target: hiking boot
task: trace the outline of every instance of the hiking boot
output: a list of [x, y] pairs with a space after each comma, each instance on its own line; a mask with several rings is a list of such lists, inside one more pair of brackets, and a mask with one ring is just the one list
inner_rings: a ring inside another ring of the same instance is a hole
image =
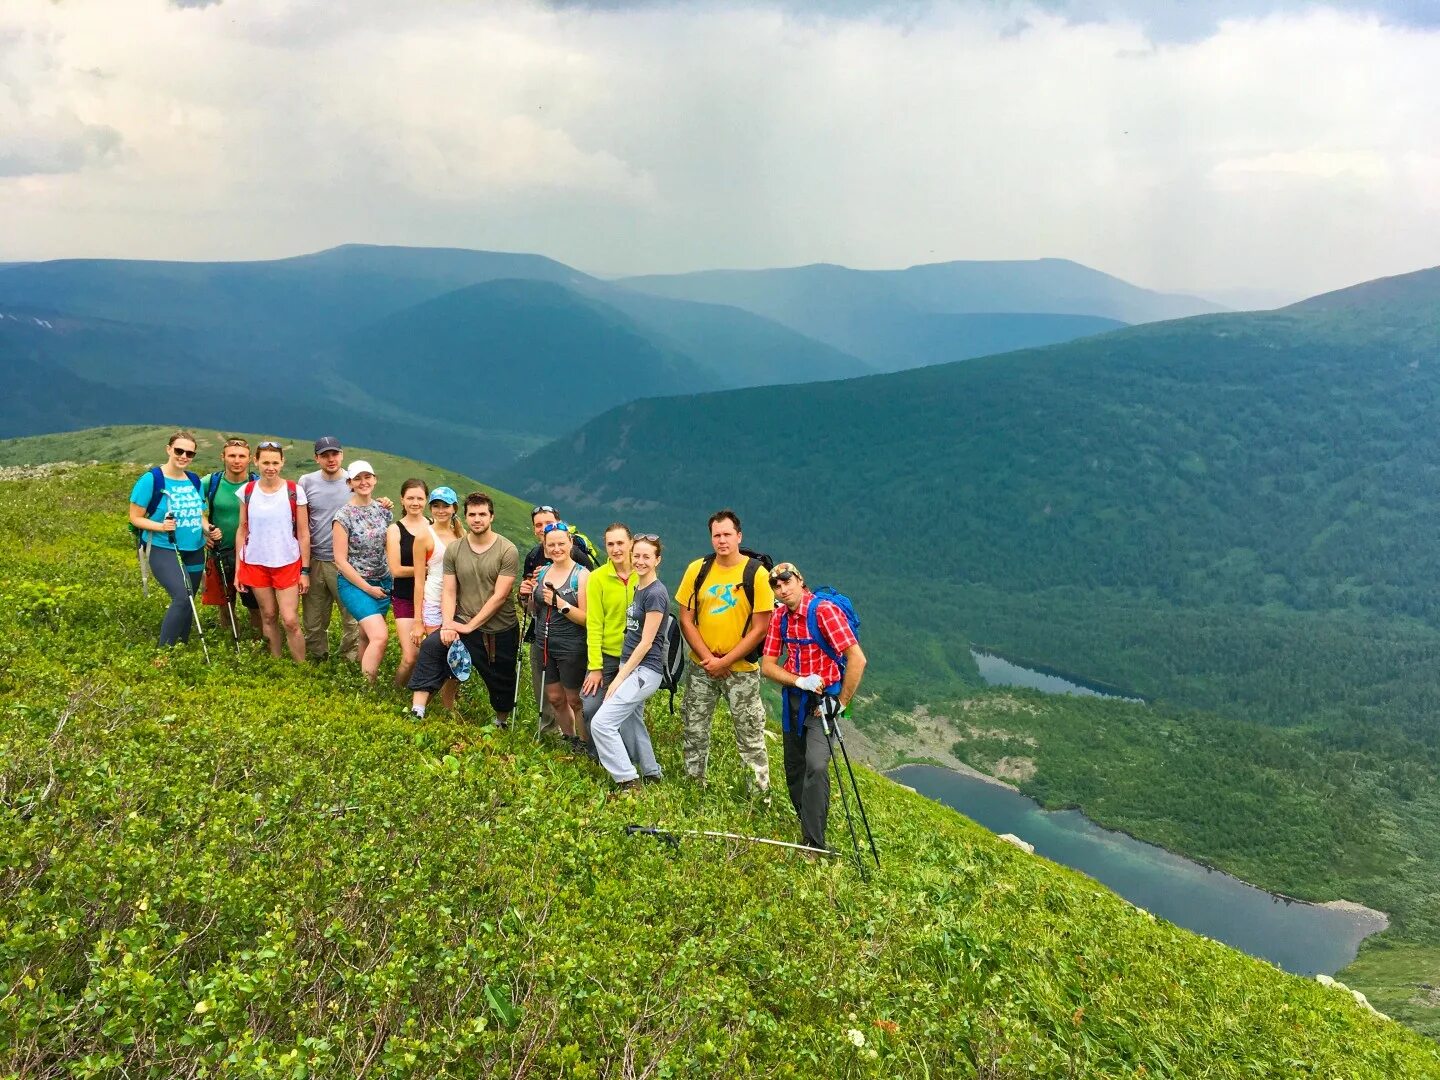
[[577, 739], [577, 752], [593, 760], [598, 762], [598, 753], [592, 741]]
[[495, 728], [500, 731], [507, 731], [509, 728], [509, 724], [508, 720], [502, 720], [496, 718], [492, 721]]
[[647, 775], [643, 777], [643, 783], [647, 786], [661, 784], [665, 778], [663, 774]]
[[617, 783], [608, 794], [607, 799], [621, 799], [630, 798], [639, 793], [641, 785], [639, 778]]

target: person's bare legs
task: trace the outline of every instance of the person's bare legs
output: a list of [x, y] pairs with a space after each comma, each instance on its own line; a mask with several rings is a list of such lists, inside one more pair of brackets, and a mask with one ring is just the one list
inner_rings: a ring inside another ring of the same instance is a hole
[[388, 626], [384, 614], [376, 614], [358, 621], [359, 637], [358, 646], [361, 671], [368, 682], [375, 683], [383, 658], [388, 638]]
[[395, 685], [402, 688], [406, 686], [413, 671], [418, 654], [418, 647], [413, 640], [413, 634], [415, 627], [415, 619], [395, 618], [396, 632], [401, 651], [401, 659], [394, 678]]
[[581, 741], [589, 741], [581, 697], [579, 690], [570, 690], [562, 687], [568, 708], [570, 709], [575, 734]]
[[259, 606], [263, 634], [269, 645], [271, 656], [279, 658], [282, 654], [282, 646], [278, 615], [278, 603], [275, 589], [268, 587], [251, 587], [251, 592], [255, 597]]
[[563, 736], [567, 738], [574, 737], [576, 733], [575, 718], [565, 689], [562, 685], [552, 682], [545, 685], [546, 697], [555, 714], [557, 723]]
[[[305, 641], [299, 613], [299, 596], [298, 585], [286, 589], [266, 590], [273, 593], [274, 601], [277, 607], [280, 626], [283, 631], [290, 655], [296, 663], [303, 663], [305, 659]], [[272, 654], [279, 656], [278, 642], [272, 642]]]

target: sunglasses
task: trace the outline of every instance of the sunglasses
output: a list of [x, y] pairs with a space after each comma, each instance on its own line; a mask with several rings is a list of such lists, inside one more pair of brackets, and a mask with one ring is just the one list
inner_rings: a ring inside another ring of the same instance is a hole
[[555, 522], [544, 525], [543, 533], [547, 535], [553, 531], [560, 531], [570, 533], [570, 528], [568, 524], [564, 522]]
[[537, 505], [532, 508], [532, 518], [542, 513], [552, 513], [558, 516], [558, 512], [553, 506], [547, 505]]
[[248, 449], [249, 445], [247, 440], [238, 438], [226, 439], [225, 446], [227, 448], [242, 447]]
[[788, 582], [798, 576], [790, 571], [783, 571], [773, 575], [769, 579], [772, 586], [781, 583]]
[[657, 534], [649, 533], [641, 533], [635, 535], [633, 539], [637, 541], [658, 542], [660, 538]]
[[177, 447], [172, 447], [171, 452], [177, 456], [192, 458], [197, 454], [197, 449], [184, 449]]
[[257, 450], [276, 450], [284, 452], [282, 444], [276, 441], [260, 441], [257, 445]]

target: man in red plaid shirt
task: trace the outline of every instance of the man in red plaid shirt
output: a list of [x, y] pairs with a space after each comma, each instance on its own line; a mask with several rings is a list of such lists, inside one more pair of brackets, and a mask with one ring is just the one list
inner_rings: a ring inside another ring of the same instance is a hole
[[[770, 573], [770, 584], [782, 607], [771, 620], [762, 651], [762, 674], [782, 686], [784, 767], [788, 790], [802, 829], [803, 844], [824, 849], [830, 792], [828, 772], [829, 744], [815, 711], [823, 695], [837, 696], [842, 708], [848, 705], [860, 683], [867, 660], [845, 614], [832, 601], [816, 598], [804, 585], [804, 578], [792, 562], [777, 564]], [[815, 626], [830, 651], [844, 662], [838, 664], [810, 635], [810, 606], [815, 605]]]

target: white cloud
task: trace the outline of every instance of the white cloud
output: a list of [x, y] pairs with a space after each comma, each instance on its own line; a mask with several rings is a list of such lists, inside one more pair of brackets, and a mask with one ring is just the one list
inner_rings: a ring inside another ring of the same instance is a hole
[[18, 0], [0, 14], [0, 175], [0, 198], [14, 211], [0, 258], [105, 255], [214, 258], [284, 255], [352, 240], [536, 250], [596, 271], [626, 271], [827, 261], [882, 267], [953, 258], [1070, 257], [1154, 286], [1245, 285], [1305, 291], [1426, 265], [1440, 248], [1440, 82], [1440, 33], [1348, 9], [1225, 6], [1221, 23], [1162, 34], [1125, 4], [849, 4], [841, 14], [759, 2], [560, 7], [510, 0], [474, 5], [441, 0], [258, 0], [179, 9], [169, 0]]

